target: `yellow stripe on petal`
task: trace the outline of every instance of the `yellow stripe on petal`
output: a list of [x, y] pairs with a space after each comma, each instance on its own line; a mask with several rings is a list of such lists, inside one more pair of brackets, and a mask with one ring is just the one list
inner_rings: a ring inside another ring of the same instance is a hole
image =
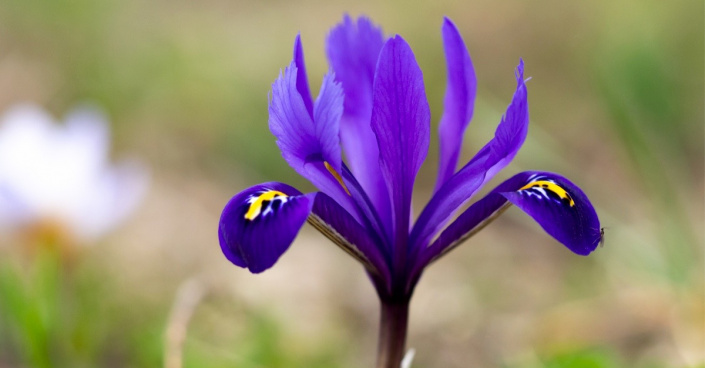
[[250, 205], [247, 212], [245, 213], [244, 218], [251, 221], [258, 217], [262, 213], [262, 209], [265, 203], [266, 202], [270, 202], [276, 199], [284, 199], [288, 197], [287, 195], [279, 191], [274, 190], [270, 190], [260, 194], [260, 195], [251, 197], [249, 200]]
[[518, 190], [525, 190], [533, 188], [541, 188], [549, 191], [557, 195], [560, 199], [568, 201], [569, 204], [572, 208], [575, 204], [575, 202], [565, 189], [560, 186], [553, 181], [545, 180], [538, 180], [528, 184]]
[[348, 189], [344, 183], [342, 178], [340, 174], [326, 161], [324, 161], [324, 164], [326, 168], [334, 177], [339, 183], [348, 195], [350, 195], [350, 193]]

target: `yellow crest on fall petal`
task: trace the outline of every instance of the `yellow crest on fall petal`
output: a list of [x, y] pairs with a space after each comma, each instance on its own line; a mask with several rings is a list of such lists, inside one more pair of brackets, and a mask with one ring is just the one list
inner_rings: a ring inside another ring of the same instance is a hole
[[540, 190], [552, 192], [562, 200], [566, 201], [572, 208], [575, 204], [573, 199], [567, 191], [555, 182], [547, 180], [538, 180], [529, 183], [523, 187], [519, 189], [520, 191], [535, 188], [540, 191]]
[[244, 216], [244, 218], [251, 221], [257, 218], [263, 212], [263, 208], [267, 205], [271, 204], [273, 201], [278, 200], [285, 202], [288, 196], [282, 192], [274, 190], [268, 190], [256, 196], [252, 196], [248, 201], [250, 206]]

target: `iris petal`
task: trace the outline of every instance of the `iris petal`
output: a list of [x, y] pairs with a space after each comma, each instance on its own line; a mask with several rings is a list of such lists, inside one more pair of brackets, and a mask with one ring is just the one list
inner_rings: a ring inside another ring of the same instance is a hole
[[434, 195], [419, 217], [411, 233], [411, 240], [414, 250], [428, 244], [434, 235], [446, 224], [448, 220], [459, 207], [468, 200], [489, 180], [512, 160], [522, 145], [526, 137], [529, 122], [527, 92], [523, 77], [524, 65], [522, 60], [517, 68], [516, 75], [518, 85], [512, 100], [505, 113], [495, 133], [495, 137], [482, 148], [467, 164], [447, 181]]
[[332, 29], [326, 40], [326, 52], [337, 81], [341, 83], [345, 94], [344, 111], [340, 124], [340, 135], [342, 144], [348, 158], [348, 163], [357, 180], [373, 203], [386, 228], [391, 228], [391, 211], [387, 189], [379, 165], [379, 152], [376, 137], [370, 125], [373, 100], [373, 85], [375, 70], [379, 54], [385, 42], [385, 38], [381, 29], [373, 24], [368, 18], [360, 17], [354, 22], [347, 14], [341, 23]]
[[299, 93], [310, 116], [313, 117], [313, 104], [307, 78], [307, 74], [305, 66], [305, 61], [300, 34], [296, 36], [293, 54], [293, 61], [297, 71], [296, 88]]
[[[339, 173], [341, 170], [342, 161], [339, 136], [339, 124], [342, 113], [342, 109], [343, 91], [339, 84], [335, 82], [334, 75], [331, 73], [325, 75], [321, 86], [321, 90], [315, 102], [314, 109], [314, 134], [317, 138], [321, 155], [327, 164]], [[339, 181], [335, 174], [333, 176], [335, 180]]]
[[367, 127], [369, 130], [369, 119], [372, 108], [372, 92], [375, 70], [380, 52], [385, 42], [385, 38], [382, 30], [365, 17], [360, 17], [354, 22], [347, 14], [341, 23], [332, 29], [326, 40], [326, 53], [332, 68], [336, 74], [336, 78], [343, 86], [346, 95], [345, 108], [345, 115], [368, 120]]
[[249, 188], [233, 197], [225, 207], [222, 213], [219, 225], [219, 237], [221, 249], [228, 260], [240, 267], [247, 268], [254, 273], [259, 273], [271, 267], [288, 248], [307, 219], [312, 207], [315, 194], [303, 195], [294, 188], [282, 183], [268, 182]]
[[436, 192], [455, 172], [464, 132], [473, 116], [477, 85], [475, 73], [469, 53], [457, 28], [449, 19], [445, 18], [442, 28], [442, 32], [447, 66], [447, 87], [444, 102], [444, 111], [439, 126], [439, 168], [436, 186]]
[[371, 124], [376, 135], [380, 151], [380, 165], [391, 199], [394, 229], [395, 259], [394, 263], [398, 265], [397, 269], [402, 268], [406, 251], [410, 216], [412, 191], [416, 175], [427, 154], [430, 136], [430, 112], [425, 93], [422, 73], [408, 44], [398, 35], [386, 42], [380, 55], [374, 82], [374, 97]]
[[523, 172], [512, 177], [495, 188], [483, 198], [473, 204], [442, 232], [433, 244], [421, 251], [420, 256], [414, 263], [412, 273], [416, 278], [426, 265], [450, 251], [488, 224], [512, 204], [516, 205], [540, 224], [545, 231], [573, 252], [580, 255], [587, 255], [596, 249], [601, 240], [600, 222], [592, 205], [582, 190], [569, 180], [559, 175], [546, 172]]
[[522, 186], [517, 190], [501, 193], [505, 198], [528, 214], [541, 225], [544, 230], [575, 253], [581, 255], [588, 255], [598, 246], [601, 240], [601, 227], [595, 210], [582, 190], [567, 179], [556, 174], [537, 172], [530, 175], [527, 184]]
[[375, 238], [374, 232], [370, 232], [356, 221], [345, 209], [324, 193], [301, 194], [298, 190], [283, 183], [271, 182], [254, 186], [234, 196], [228, 203], [222, 213], [219, 228], [219, 237], [221, 248], [226, 258], [239, 267], [247, 268], [255, 274], [270, 268], [289, 247], [301, 228], [307, 220], [318, 230], [349, 254], [362, 263], [379, 284], [388, 287], [384, 282], [390, 279], [388, 266], [385, 255], [377, 245], [380, 240]]
[[[359, 215], [353, 201], [335, 175], [326, 166], [333, 168], [336, 172], [340, 172], [342, 163], [339, 136], [339, 123], [343, 108], [343, 92], [339, 84], [335, 82], [333, 74], [329, 73], [324, 77], [321, 90], [313, 108], [313, 114], [309, 113], [305, 103], [307, 96], [302, 94], [302, 88], [298, 81], [303, 77], [297, 65], [300, 61], [294, 60], [273, 84], [269, 112], [269, 126], [272, 133], [277, 139], [277, 143], [285, 160], [297, 173], [306, 178], [320, 190], [333, 198], [359, 221]], [[297, 37], [296, 49], [300, 48], [300, 41]], [[295, 51], [295, 55], [301, 54], [301, 62], [303, 58], [301, 51]]]

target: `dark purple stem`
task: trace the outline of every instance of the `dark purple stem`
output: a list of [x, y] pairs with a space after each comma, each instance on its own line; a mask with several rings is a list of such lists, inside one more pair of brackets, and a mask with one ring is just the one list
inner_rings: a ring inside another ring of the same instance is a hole
[[410, 298], [404, 298], [401, 300], [381, 300], [381, 308], [380, 329], [378, 347], [378, 351], [377, 368], [400, 368], [401, 362], [404, 356], [408, 321], [409, 302]]

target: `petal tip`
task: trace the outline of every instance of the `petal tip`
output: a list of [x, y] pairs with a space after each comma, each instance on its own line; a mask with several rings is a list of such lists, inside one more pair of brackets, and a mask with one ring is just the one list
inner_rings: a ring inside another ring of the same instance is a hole
[[524, 67], [525, 69], [523, 57], [522, 59], [521, 57], [519, 63], [516, 68], [515, 73], [517, 80], [520, 84], [524, 82]]
[[575, 254], [577, 255], [584, 256], [588, 256], [593, 253], [596, 249], [600, 241], [598, 240], [597, 242], [593, 244], [586, 247], [573, 247], [566, 244], [563, 244], [570, 250]]
[[410, 46], [402, 36], [398, 34], [395, 34], [386, 41], [383, 48], [382, 53], [384, 53], [384, 49], [390, 48], [395, 49], [398, 47], [402, 49], [398, 51], [405, 50], [402, 52], [410, 52], [413, 56], [413, 52]]
[[457, 27], [453, 21], [447, 16], [443, 16], [442, 30], [452, 30], [456, 32], [458, 32]]
[[586, 256], [595, 250], [602, 240], [602, 232], [598, 216], [589, 200], [583, 191], [573, 183], [560, 175], [546, 172], [527, 172], [516, 175], [505, 183], [515, 182], [516, 188], [509, 191], [503, 191], [499, 193], [535, 220], [546, 232], [572, 252], [578, 255]]
[[303, 52], [302, 46], [301, 35], [300, 31], [296, 34], [293, 47], [293, 57], [294, 61], [295, 61], [300, 57]]

